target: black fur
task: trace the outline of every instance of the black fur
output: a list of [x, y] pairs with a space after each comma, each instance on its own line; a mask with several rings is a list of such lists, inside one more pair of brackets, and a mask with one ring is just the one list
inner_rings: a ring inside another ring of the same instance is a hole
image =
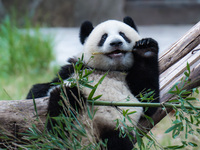
[[[152, 102], [159, 102], [159, 76], [158, 57], [158, 45], [156, 41], [151, 38], [146, 38], [137, 42], [133, 50], [134, 59], [134, 63], [127, 76], [126, 79], [128, 85], [133, 94], [136, 96], [141, 92], [147, 90], [155, 91], [154, 92], [154, 99], [156, 99]], [[157, 109], [152, 107], [145, 112], [146, 115], [151, 116], [154, 114]], [[150, 54], [148, 55], [145, 54]]]
[[[31, 89], [29, 91], [27, 95], [26, 99], [38, 98], [42, 97], [47, 96], [47, 94], [50, 88], [52, 88], [54, 86], [53, 83], [60, 82], [59, 77], [54, 78], [51, 82], [47, 83], [37, 84], [33, 85]], [[66, 65], [62, 67], [61, 68], [58, 74], [59, 74], [59, 75], [62, 79], [66, 79], [70, 77], [70, 76], [74, 71], [73, 65], [71, 63], [70, 65]]]
[[103, 46], [103, 45], [106, 40], [108, 36], [108, 34], [106, 33], [104, 34], [103, 34], [99, 43], [98, 46], [101, 46], [99, 47]]
[[43, 97], [47, 96], [47, 93], [51, 87], [51, 83], [44, 83], [42, 84], [37, 84], [33, 85], [31, 89], [29, 91], [27, 95], [26, 99], [30, 99]]
[[82, 23], [80, 30], [80, 41], [83, 45], [85, 43], [85, 39], [87, 38], [94, 28], [91, 22], [89, 21], [84, 21], [86, 22]]
[[106, 128], [103, 129], [104, 132], [100, 134], [101, 139], [106, 139], [108, 140], [107, 145], [107, 149], [110, 150], [131, 150], [133, 147], [133, 142], [131, 142], [128, 138], [128, 136], [124, 137], [125, 138], [119, 137], [119, 131], [114, 129]]
[[[78, 97], [79, 93], [77, 87], [72, 87], [72, 88], [65, 86], [64, 89], [66, 92], [66, 93], [62, 91], [61, 92], [61, 88], [56, 88], [50, 93], [50, 97], [49, 101], [48, 110], [47, 108], [50, 117], [54, 117], [59, 116], [63, 111], [64, 113], [64, 106], [67, 110], [68, 109], [72, 108], [78, 112], [80, 112], [81, 108], [80, 104], [81, 104], [83, 107], [86, 102], [86, 100], [82, 94], [80, 93], [81, 98]], [[57, 122], [53, 119], [51, 119], [51, 124], [49, 120], [47, 124], [47, 129], [50, 130], [52, 129], [52, 125], [54, 126], [56, 123]], [[67, 107], [66, 104], [62, 98], [63, 97], [66, 98], [66, 102], [68, 102], [70, 103], [70, 107]], [[62, 105], [57, 102], [62, 101], [63, 103], [63, 105]], [[81, 99], [82, 100], [79, 104], [79, 102], [76, 101]], [[61, 94], [62, 96], [61, 98]], [[74, 115], [76, 115], [75, 113]]]
[[[133, 50], [134, 59], [134, 63], [132, 67], [128, 72], [126, 79], [126, 81], [132, 93], [137, 96], [140, 92], [145, 90], [152, 89], [155, 93], [154, 97], [155, 101], [152, 102], [159, 102], [159, 82], [158, 59], [158, 45], [156, 41], [150, 38], [146, 38], [137, 42]], [[105, 128], [103, 133], [100, 133], [100, 137], [103, 140], [108, 139], [107, 145], [109, 150], [116, 149], [114, 150], [121, 149], [128, 150], [133, 148], [133, 143], [129, 140], [127, 136], [124, 138], [119, 138], [119, 131], [113, 129]], [[62, 99], [60, 95], [62, 93], [60, 88], [55, 88], [50, 94], [50, 98], [48, 108], [48, 112], [51, 117], [59, 116], [59, 114], [63, 111], [63, 107], [57, 102]], [[52, 83], [55, 82], [60, 82], [59, 78], [57, 77], [48, 83], [34, 85], [28, 94], [27, 98], [32, 98], [32, 92], [35, 98], [46, 96], [49, 89], [53, 86]], [[80, 106], [75, 99], [72, 93], [77, 96], [78, 94], [78, 89], [75, 87], [71, 88], [66, 86], [66, 97], [68, 97], [70, 105], [74, 108], [79, 110]], [[85, 40], [93, 30], [92, 23], [87, 21], [82, 24], [80, 31], [80, 40], [83, 45]], [[63, 80], [64, 80], [70, 77], [70, 75], [74, 73], [73, 65], [71, 65], [77, 61], [73, 59], [70, 59], [69, 62], [73, 63], [62, 67], [59, 74]], [[124, 18], [124, 23], [129, 25], [136, 30], [137, 30], [136, 26], [133, 21], [130, 17]], [[154, 114], [157, 109], [155, 108], [149, 108], [146, 114], [150, 116]], [[50, 130], [52, 128], [49, 121], [46, 127]], [[86, 103], [86, 98], [80, 93], [83, 98], [83, 103]], [[54, 126], [56, 121], [51, 120]]]
[[128, 16], [124, 18], [123, 21], [125, 23], [130, 26], [138, 32], [138, 30], [132, 18]]

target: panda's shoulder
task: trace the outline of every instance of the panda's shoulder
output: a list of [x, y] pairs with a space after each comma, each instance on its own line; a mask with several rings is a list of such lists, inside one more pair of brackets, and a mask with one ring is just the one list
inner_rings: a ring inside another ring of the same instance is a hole
[[63, 79], [64, 80], [70, 77], [74, 72], [74, 68], [72, 64], [69, 64], [62, 66], [59, 71], [57, 76], [52, 80], [53, 84], [55, 82], [59, 82], [60, 81], [59, 78]]
[[57, 77], [53, 79], [52, 82], [59, 82], [60, 81], [59, 78], [63, 79], [64, 80], [69, 78], [74, 72], [74, 67], [77, 61], [77, 59], [75, 58], [69, 58], [68, 60], [68, 64], [65, 65], [61, 67], [59, 71], [57, 76], [55, 76]]

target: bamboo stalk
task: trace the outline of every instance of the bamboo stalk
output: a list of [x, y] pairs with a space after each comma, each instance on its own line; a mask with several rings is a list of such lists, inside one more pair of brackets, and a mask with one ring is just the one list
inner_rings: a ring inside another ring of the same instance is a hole
[[[111, 106], [126, 107], [158, 107], [173, 108], [181, 108], [181, 104], [177, 104], [163, 103], [148, 103], [142, 102], [138, 103], [128, 102], [115, 102], [99, 101], [94, 101], [96, 102], [89, 101], [90, 104], [94, 104], [96, 106]], [[187, 105], [185, 105], [183, 106], [187, 109], [191, 109], [191, 106]], [[195, 109], [200, 110], [200, 106], [194, 106]]]

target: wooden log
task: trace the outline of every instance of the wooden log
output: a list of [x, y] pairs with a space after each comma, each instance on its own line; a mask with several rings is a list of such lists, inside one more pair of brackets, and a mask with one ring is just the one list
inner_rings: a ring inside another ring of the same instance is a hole
[[[200, 31], [200, 22], [198, 22], [195, 26], [190, 29], [183, 37], [174, 44], [159, 58], [160, 74], [160, 102], [163, 103], [173, 99], [173, 95], [168, 93], [168, 92], [172, 87], [174, 84], [181, 80], [182, 77], [184, 77], [184, 73], [187, 69], [186, 67], [188, 62], [189, 63], [191, 71], [191, 73], [190, 77], [191, 83], [190, 84], [185, 86], [184, 88], [188, 90], [194, 88], [199, 87], [200, 85]], [[154, 126], [167, 115], [167, 114], [173, 109], [169, 108], [165, 111], [161, 108], [159, 108], [157, 112], [152, 116], [152, 118], [154, 122]], [[142, 128], [148, 132], [153, 126], [149, 121], [144, 118], [142, 118], [139, 123], [141, 128]]]
[[171, 66], [178, 61], [183, 57], [189, 53], [191, 51], [197, 46], [199, 45], [200, 41], [200, 20], [196, 25], [189, 30], [182, 38], [175, 43], [163, 54], [162, 55], [159, 60], [160, 68], [160, 73], [162, 73]]
[[[36, 113], [34, 105], [33, 100], [11, 100], [13, 101], [5, 100], [1, 100], [0, 103], [0, 129], [4, 131], [9, 131], [10, 134], [16, 135], [18, 131], [18, 133], [22, 133], [26, 131], [34, 122], [38, 128], [42, 130], [44, 126], [43, 122], [44, 123], [46, 119], [47, 110], [48, 102], [48, 97], [44, 97], [46, 98], [39, 98], [35, 100], [37, 109], [37, 113]], [[41, 121], [36, 121], [37, 119], [37, 115], [38, 115]]]
[[[186, 69], [186, 62], [189, 62], [191, 67], [191, 75], [190, 79], [192, 83], [185, 88], [189, 89], [200, 86], [200, 76], [199, 78], [200, 70], [200, 51], [192, 52], [196, 46], [200, 44], [200, 21], [184, 36], [171, 47], [170, 47], [168, 51], [161, 56], [159, 60], [160, 68], [160, 102], [164, 102], [172, 98], [172, 95], [167, 94], [167, 91], [178, 81], [183, 77], [183, 73]], [[36, 114], [33, 102], [33, 100], [17, 100], [9, 101], [5, 100], [0, 101], [0, 129], [6, 130], [15, 135], [19, 132], [20, 133], [24, 132], [30, 127], [32, 123], [36, 123], [37, 127], [42, 130], [44, 127], [44, 123], [46, 118], [48, 101], [48, 97], [40, 98], [35, 100], [39, 118], [42, 120], [38, 123]], [[162, 109], [159, 109], [153, 117], [155, 124], [159, 122], [166, 114]], [[138, 123], [148, 130], [147, 131], [151, 129], [152, 127], [147, 120], [142, 120]], [[167, 110], [170, 111], [170, 109]]]

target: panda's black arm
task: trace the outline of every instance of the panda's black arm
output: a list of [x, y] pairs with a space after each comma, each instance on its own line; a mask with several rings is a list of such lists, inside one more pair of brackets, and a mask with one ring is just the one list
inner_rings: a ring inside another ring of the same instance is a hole
[[[74, 68], [72, 64], [70, 64], [62, 66], [60, 70], [59, 69], [59, 73], [58, 73], [62, 80], [63, 79], [64, 80], [69, 78], [74, 72]], [[58, 75], [57, 77], [52, 80], [52, 83], [59, 82], [60, 82]]]
[[[38, 98], [42, 97], [47, 96], [48, 91], [53, 87], [53, 84], [51, 83], [60, 82], [59, 78], [58, 77], [58, 76], [51, 81], [52, 82], [37, 84], [33, 85], [31, 89], [29, 91], [27, 95], [26, 99], [32, 99], [34, 94], [34, 98]], [[70, 77], [71, 75], [74, 71], [73, 65], [71, 64], [67, 65], [66, 65], [62, 67], [61, 68], [58, 74], [59, 74], [60, 77], [64, 80]]]
[[33, 85], [31, 89], [29, 91], [27, 95], [26, 99], [30, 99], [43, 97], [47, 96], [47, 93], [51, 86], [51, 83], [43, 83], [41, 84], [37, 84]]
[[[152, 102], [159, 102], [159, 75], [158, 56], [158, 45], [156, 41], [151, 38], [146, 38], [137, 42], [133, 50], [134, 59], [134, 63], [128, 74], [126, 79], [130, 89], [135, 96], [138, 96], [141, 92], [145, 92], [145, 90], [149, 90], [154, 91], [154, 101]], [[152, 107], [145, 112], [146, 115], [150, 116], [154, 114], [157, 109]]]

